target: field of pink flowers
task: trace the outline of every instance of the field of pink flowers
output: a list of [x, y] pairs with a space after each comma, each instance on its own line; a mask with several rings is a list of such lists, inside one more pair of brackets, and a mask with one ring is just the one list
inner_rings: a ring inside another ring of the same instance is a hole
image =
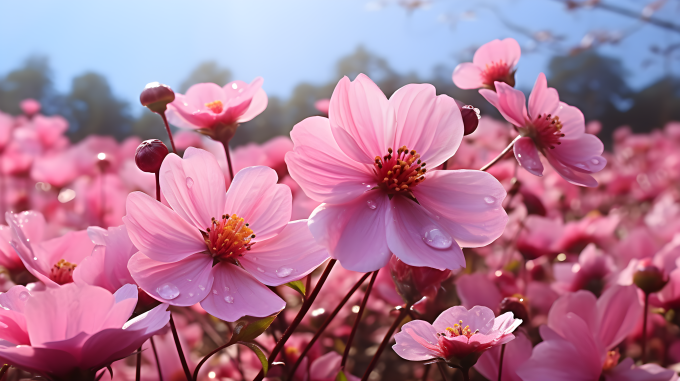
[[0, 380], [225, 380], [340, 381], [344, 380], [677, 381], [680, 357], [680, 121], [648, 134], [634, 134], [627, 126], [616, 130], [611, 151], [604, 151], [597, 120], [586, 123], [580, 110], [563, 102], [541, 72], [528, 98], [513, 86], [521, 52], [515, 39], [494, 40], [477, 49], [472, 62], [459, 64], [451, 78], [459, 88], [478, 92], [501, 113], [503, 121], [480, 115], [478, 108], [437, 93], [431, 84], [407, 84], [389, 97], [367, 75], [339, 79], [331, 98], [317, 101], [319, 115], [299, 121], [288, 136], [232, 148], [228, 145], [242, 123], [255, 119], [268, 105], [261, 78], [224, 84], [199, 83], [182, 95], [157, 82], [148, 84], [139, 100], [165, 122], [168, 134], [148, 141], [91, 136], [73, 145], [64, 135], [69, 124], [59, 116], [43, 116], [35, 99], [23, 100], [21, 117], [0, 113], [0, 210], [7, 222], [0, 229]]

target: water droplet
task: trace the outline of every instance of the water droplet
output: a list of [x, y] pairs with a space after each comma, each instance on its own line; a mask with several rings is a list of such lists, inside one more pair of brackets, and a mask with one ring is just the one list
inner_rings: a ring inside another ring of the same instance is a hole
[[193, 280], [191, 279], [187, 279], [187, 281], [191, 282]]
[[191, 291], [189, 294], [190, 297], [193, 297], [194, 295], [193, 291], [192, 293]]
[[198, 288], [202, 291], [206, 290], [204, 289], [206, 288], [202, 285], [199, 285]]
[[25, 291], [24, 291], [19, 294], [19, 299], [22, 301], [26, 301], [28, 299], [29, 295], [29, 293]]
[[37, 257], [33, 257], [33, 260], [36, 261], [39, 259]]
[[232, 86], [233, 89], [237, 89], [237, 87], [238, 87], [236, 83], [233, 83]]
[[257, 266], [257, 270], [262, 273], [266, 272], [262, 269], [263, 268], [258, 267]]
[[495, 198], [490, 196], [486, 196], [485, 198], [484, 196], [484, 201], [488, 204], [492, 204], [496, 202], [496, 200]]
[[212, 291], [214, 295], [217, 295], [218, 293], [218, 291], [214, 289]]
[[225, 285], [224, 290], [228, 292], [229, 290], [230, 292], [230, 289], [227, 285], [226, 287]]
[[186, 180], [186, 184], [187, 188], [192, 188], [192, 187], [194, 183], [193, 179], [191, 177], [187, 177]]
[[592, 160], [591, 158], [591, 163], [595, 165], [599, 164], [600, 162], [597, 158], [593, 158]]
[[293, 273], [293, 269], [289, 267], [282, 267], [277, 270], [276, 271], [277, 276], [281, 278], [283, 278], [288, 276]]
[[227, 296], [224, 298], [225, 302], [226, 302], [230, 304], [234, 302], [234, 298], [231, 296]]
[[367, 203], [369, 209], [374, 210], [377, 208], [376, 202], [372, 200], [368, 200]]
[[170, 283], [166, 283], [158, 287], [156, 290], [160, 297], [167, 300], [171, 300], [176, 298], [179, 296], [180, 292], [178, 288], [174, 285]]
[[429, 246], [436, 249], [446, 249], [452, 246], [453, 240], [449, 234], [445, 232], [434, 226], [430, 226], [424, 230], [423, 241]]

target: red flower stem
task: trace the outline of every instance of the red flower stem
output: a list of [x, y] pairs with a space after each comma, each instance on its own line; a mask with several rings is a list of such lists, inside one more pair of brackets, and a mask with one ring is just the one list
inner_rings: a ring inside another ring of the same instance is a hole
[[377, 364], [378, 360], [382, 353], [394, 334], [396, 330], [400, 325], [401, 321], [407, 316], [412, 306], [413, 305], [409, 303], [399, 310], [399, 314], [389, 329], [380, 345], [372, 359], [361, 380], [362, 381], [367, 381], [371, 372]]
[[647, 338], [647, 319], [648, 311], [649, 297], [650, 293], [645, 293], [644, 303], [643, 318], [642, 341], [642, 364], [645, 364], [647, 361], [646, 344]]
[[229, 140], [227, 140], [222, 142], [225, 152], [230, 176], [230, 180], [233, 181], [234, 177], [233, 169], [232, 164], [229, 147]]
[[329, 315], [302, 352], [289, 373], [287, 379], [292, 381], [295, 372], [308, 352], [333, 320], [342, 308], [361, 285], [368, 277], [371, 273], [365, 273], [339, 303], [330, 315]]
[[510, 151], [511, 151], [514, 146], [514, 145], [521, 137], [521, 135], [519, 135], [495, 158], [490, 162], [481, 168], [480, 171], [486, 171], [498, 162]]
[[173, 152], [173, 153], [177, 153], [177, 152], [171, 130], [168, 123], [165, 113], [166, 112], [161, 112], [163, 113], [159, 113], [159, 114], [162, 118], [168, 135], [171, 145]]
[[[337, 260], [331, 259], [325, 269], [308, 299], [305, 300], [300, 310], [291, 324], [286, 330], [281, 338], [273, 349], [268, 359], [269, 366], [270, 366], [280, 351], [282, 350], [285, 343], [295, 330], [302, 320], [310, 308], [312, 304], [329, 275]], [[263, 371], [261, 370], [253, 381], [262, 381], [264, 377]]]
[[142, 347], [140, 346], [137, 351], [136, 360], [136, 376], [135, 381], [140, 381], [141, 379], [141, 372], [142, 352]]
[[174, 340], [180, 360], [186, 377], [187, 381], [192, 381], [192, 377], [180, 343], [178, 335], [172, 315], [170, 312], [170, 324]]
[[0, 370], [0, 381], [2, 378], [3, 380], [5, 376], [10, 367], [10, 365], [8, 364], [4, 364]]
[[162, 371], [161, 368], [156, 348], [154, 340], [152, 335], [152, 337], [150, 337], [150, 340], [154, 356], [156, 363], [159, 381], [163, 381]]
[[424, 369], [424, 371], [423, 375], [421, 379], [421, 381], [427, 381], [427, 380], [429, 373], [429, 372], [432, 367], [430, 365], [426, 365]]
[[506, 344], [502, 344], [501, 349], [500, 357], [499, 361], [498, 378], [498, 379], [496, 380], [501, 381], [502, 375], [502, 371], [504, 355]]
[[379, 270], [373, 272], [367, 288], [361, 303], [356, 319], [354, 323], [345, 347], [341, 362], [341, 370], [345, 367], [353, 341], [359, 326], [368, 299], [370, 295]]
[[442, 380], [445, 381], [447, 380], [446, 375], [446, 370], [444, 364], [441, 362], [437, 362], [437, 366], [439, 370], [442, 377]]
[[312, 278], [310, 273], [307, 277], [306, 281], [305, 292], [304, 298], [306, 299], [308, 298], [311, 291], [311, 282]]
[[161, 194], [159, 176], [159, 172], [155, 172], [156, 188], [156, 197], [157, 201], [161, 202]]

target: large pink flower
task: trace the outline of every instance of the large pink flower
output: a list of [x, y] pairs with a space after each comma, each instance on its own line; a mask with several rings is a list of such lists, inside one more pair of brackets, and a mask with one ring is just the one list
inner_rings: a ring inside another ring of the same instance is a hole
[[590, 292], [580, 291], [563, 296], [554, 303], [549, 313], [547, 326], [541, 326], [540, 331], [543, 341], [534, 348], [531, 358], [518, 369], [517, 374], [525, 381], [553, 380], [558, 381], [629, 380], [668, 381], [674, 376], [673, 370], [661, 370], [658, 366], [650, 364], [640, 367], [633, 367], [632, 359], [625, 359], [619, 363], [620, 355], [616, 346], [634, 330], [643, 310], [634, 286], [615, 286], [610, 288], [598, 299]]
[[233, 134], [237, 124], [249, 121], [266, 109], [268, 101], [267, 95], [261, 88], [264, 79], [259, 77], [249, 84], [242, 81], [233, 81], [221, 87], [213, 83], [201, 83], [191, 86], [185, 95], [177, 93], [174, 101], [168, 105], [167, 116], [169, 122], [178, 127], [198, 130], [203, 133], [214, 138], [219, 138], [224, 132]]
[[503, 40], [494, 40], [483, 45], [475, 52], [472, 63], [464, 63], [460, 64], [455, 68], [452, 78], [455, 85], [462, 89], [474, 89], [481, 88], [494, 89], [496, 81], [508, 83], [512, 87], [515, 83], [514, 75], [516, 66], [521, 54], [521, 50], [517, 41], [511, 38], [507, 38]]
[[157, 300], [179, 306], [190, 306], [200, 302], [202, 307], [213, 316], [232, 322], [245, 315], [261, 317], [270, 315], [284, 308], [286, 303], [264, 285], [277, 286], [306, 276], [328, 258], [327, 252], [315, 243], [305, 220], [290, 222], [292, 204], [290, 188], [278, 183], [275, 171], [267, 167], [250, 167], [238, 172], [227, 193], [217, 160], [209, 152], [189, 147], [182, 158], [173, 154], [166, 157], [160, 170], [161, 191], [171, 208], [140, 192], [132, 192], [127, 198], [127, 214], [124, 220], [131, 240], [140, 251], [131, 258], [128, 267], [138, 285]]
[[476, 306], [469, 310], [461, 306], [455, 306], [441, 313], [432, 325], [422, 320], [416, 320], [406, 323], [395, 337], [396, 343], [393, 348], [398, 355], [407, 360], [414, 361], [437, 359], [442, 359], [451, 365], [468, 368], [475, 364], [481, 355], [490, 348], [504, 344], [514, 339], [513, 331], [521, 324], [522, 320], [514, 318], [512, 312], [508, 312], [496, 318], [492, 310], [486, 307]]
[[60, 237], [44, 241], [45, 219], [41, 213], [33, 211], [28, 211], [15, 214], [10, 212], [6, 212], [6, 219], [12, 231], [12, 238], [11, 243], [28, 271], [49, 287], [57, 287], [73, 281], [73, 272], [81, 261], [91, 255], [94, 245], [88, 236], [86, 230], [70, 232]]
[[50, 288], [40, 292], [30, 291], [22, 286], [15, 286], [6, 293], [0, 294], [0, 303], [4, 308], [0, 309], [0, 358], [3, 362], [24, 370], [41, 375], [50, 380], [93, 380], [98, 370], [131, 354], [150, 337], [166, 326], [170, 316], [165, 303], [127, 322], [137, 304], [137, 288], [132, 285], [126, 285], [113, 294], [103, 288], [70, 284], [59, 288]]
[[309, 197], [322, 203], [311, 216], [309, 222], [312, 233], [346, 269], [362, 272], [375, 271], [388, 263], [391, 252], [408, 265], [447, 269], [455, 269], [466, 265], [461, 247], [477, 247], [487, 245], [501, 235], [508, 218], [501, 205], [506, 193], [500, 183], [488, 173], [471, 170], [446, 171], [429, 169], [438, 167], [455, 153], [463, 137], [463, 125], [459, 110], [454, 100], [446, 95], [436, 96], [435, 88], [428, 84], [411, 84], [400, 89], [388, 100], [382, 92], [367, 76], [360, 74], [353, 83], [345, 76], [338, 84], [331, 98], [329, 118], [311, 117], [296, 125], [291, 133], [295, 150], [286, 154], [286, 161], [291, 175]]
[[543, 154], [559, 174], [570, 183], [583, 186], [594, 187], [599, 184], [590, 174], [603, 170], [607, 161], [601, 155], [603, 151], [603, 144], [596, 136], [585, 133], [585, 123], [583, 114], [577, 108], [560, 101], [556, 89], [548, 88], [545, 75], [541, 72], [529, 98], [529, 108], [527, 114], [526, 99], [522, 92], [500, 82], [496, 82], [496, 92], [486, 89], [479, 90], [481, 94], [498, 109], [505, 119], [517, 127], [521, 136], [514, 146], [514, 152], [519, 164], [535, 176], [543, 176], [543, 165], [540, 159], [539, 152]]

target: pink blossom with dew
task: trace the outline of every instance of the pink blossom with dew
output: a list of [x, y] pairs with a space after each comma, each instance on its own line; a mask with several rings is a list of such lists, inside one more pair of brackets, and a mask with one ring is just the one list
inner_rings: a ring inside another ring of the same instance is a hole
[[475, 364], [481, 355], [487, 350], [511, 341], [516, 337], [512, 333], [523, 321], [514, 318], [512, 312], [507, 312], [496, 318], [493, 311], [487, 307], [475, 306], [469, 310], [461, 306], [456, 306], [443, 311], [432, 325], [422, 320], [414, 320], [403, 325], [401, 331], [395, 335], [396, 344], [392, 347], [398, 355], [406, 360], [417, 361], [440, 359], [451, 365], [468, 369]]
[[511, 38], [507, 38], [503, 40], [494, 40], [483, 45], [475, 52], [472, 63], [461, 63], [455, 68], [452, 78], [455, 85], [462, 89], [474, 89], [483, 88], [495, 90], [495, 82], [504, 82], [511, 86], [515, 85], [514, 75], [516, 70], [515, 68], [521, 55], [521, 50], [517, 41]]
[[5, 216], [12, 233], [11, 244], [28, 271], [49, 288], [57, 288], [62, 285], [73, 282], [73, 273], [77, 266], [92, 253], [94, 245], [88, 236], [86, 231], [73, 231], [55, 239], [44, 240], [45, 220], [41, 213], [33, 211], [15, 213], [7, 212]]
[[141, 192], [132, 192], [127, 198], [127, 215], [123, 218], [131, 240], [140, 251], [129, 260], [128, 267], [133, 278], [141, 288], [157, 300], [178, 306], [190, 306], [199, 302], [208, 313], [223, 320], [234, 321], [245, 315], [260, 317], [268, 316], [282, 309], [286, 303], [266, 287], [280, 285], [305, 277], [328, 258], [327, 252], [315, 243], [305, 220], [289, 222], [291, 213], [291, 195], [289, 187], [277, 183], [276, 173], [268, 167], [249, 167], [239, 172], [226, 193], [223, 176], [214, 176], [221, 171], [216, 159], [209, 152], [189, 147], [182, 158], [173, 154], [167, 156], [160, 169], [160, 186], [170, 208]]
[[462, 139], [463, 127], [460, 112], [454, 100], [445, 95], [436, 96], [434, 87], [427, 84], [411, 84], [397, 90], [389, 100], [367, 76], [361, 74], [352, 82], [346, 76], [338, 83], [332, 95], [328, 118], [310, 117], [297, 124], [291, 133], [295, 150], [286, 154], [286, 162], [291, 176], [311, 199], [324, 203], [310, 215], [309, 226], [314, 238], [326, 247], [332, 257], [339, 260], [345, 269], [362, 272], [374, 271], [387, 264], [392, 252], [407, 265], [432, 267], [441, 270], [466, 266], [461, 247], [477, 247], [487, 245], [501, 235], [507, 221], [507, 215], [501, 205], [506, 193], [500, 183], [488, 173], [471, 170], [444, 171], [430, 169], [438, 167], [454, 154]]
[[128, 321], [137, 303], [137, 288], [132, 285], [126, 285], [113, 293], [98, 287], [70, 284], [57, 288], [49, 288], [44, 291], [30, 291], [22, 286], [16, 286], [0, 296], [0, 303], [4, 308], [0, 310], [0, 316], [4, 323], [0, 329], [0, 360], [20, 369], [41, 375], [49, 380], [59, 381], [87, 379], [93, 379], [98, 370], [131, 354], [150, 337], [166, 326], [170, 316], [166, 303]]
[[479, 90], [481, 94], [498, 109], [505, 119], [517, 127], [521, 138], [514, 143], [514, 152], [519, 164], [528, 171], [537, 176], [542, 176], [544, 169], [539, 154], [543, 154], [554, 169], [566, 180], [572, 184], [594, 188], [599, 183], [590, 175], [600, 171], [605, 167], [607, 160], [601, 156], [604, 148], [602, 142], [596, 136], [585, 133], [584, 115], [577, 108], [560, 101], [556, 89], [548, 88], [545, 75], [540, 73], [530, 96], [528, 114], [524, 94], [504, 83], [496, 82], [496, 92], [485, 89]]

